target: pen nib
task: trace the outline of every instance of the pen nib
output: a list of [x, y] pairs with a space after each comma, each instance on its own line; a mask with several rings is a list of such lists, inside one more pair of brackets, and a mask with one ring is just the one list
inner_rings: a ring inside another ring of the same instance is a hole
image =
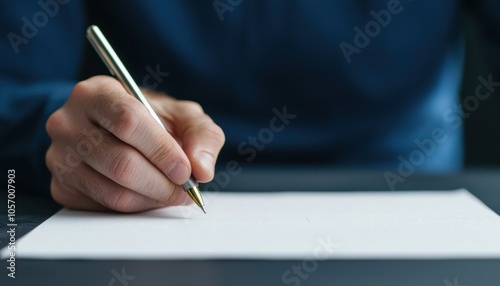
[[189, 197], [190, 196], [197, 206], [199, 206], [206, 215], [206, 209], [205, 211], [204, 205], [205, 205], [202, 197], [198, 187], [197, 186], [193, 186], [195, 187], [192, 187], [185, 191], [188, 193]]

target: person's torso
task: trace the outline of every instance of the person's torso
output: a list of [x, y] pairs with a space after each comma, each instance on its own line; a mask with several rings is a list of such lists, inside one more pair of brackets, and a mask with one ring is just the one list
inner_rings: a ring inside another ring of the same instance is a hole
[[[138, 83], [166, 92], [177, 98], [198, 101], [226, 133], [227, 141], [222, 157], [245, 162], [276, 162], [286, 160], [302, 163], [327, 163], [343, 165], [384, 166], [391, 168], [398, 164], [398, 156], [406, 157], [418, 147], [414, 142], [432, 136], [433, 129], [440, 128], [449, 133], [449, 141], [440, 145], [419, 168], [449, 170], [460, 166], [461, 160], [461, 130], [452, 130], [442, 115], [457, 99], [461, 68], [459, 17], [460, 1], [433, 1], [429, 0], [409, 1], [380, 0], [336, 1], [325, 0], [309, 1], [274, 0], [270, 1], [228, 0], [210, 1], [188, 0], [166, 1], [89, 1], [88, 9], [89, 21], [100, 26]], [[284, 117], [284, 108], [289, 115]]]

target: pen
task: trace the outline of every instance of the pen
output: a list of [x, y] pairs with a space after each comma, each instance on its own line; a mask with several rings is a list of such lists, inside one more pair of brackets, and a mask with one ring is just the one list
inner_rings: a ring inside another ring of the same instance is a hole
[[[136, 97], [139, 101], [143, 103], [155, 120], [166, 130], [166, 129], [162, 122], [151, 106], [148, 101], [132, 78], [123, 64], [111, 46], [98, 27], [94, 25], [88, 27], [86, 35], [88, 39], [107, 67], [112, 75], [116, 77], [122, 84], [127, 91], [127, 92]], [[204, 206], [204, 202], [202, 197], [196, 180], [191, 176], [186, 183], [182, 185], [183, 188], [197, 205], [206, 213]]]

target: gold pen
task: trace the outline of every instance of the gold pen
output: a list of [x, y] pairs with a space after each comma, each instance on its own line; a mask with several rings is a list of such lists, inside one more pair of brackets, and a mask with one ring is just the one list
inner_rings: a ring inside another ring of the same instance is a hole
[[[166, 130], [166, 129], [162, 122], [151, 106], [148, 101], [132, 78], [123, 64], [116, 54], [115, 52], [98, 27], [94, 25], [88, 27], [86, 35], [88, 39], [94, 48], [108, 68], [111, 74], [117, 78], [122, 84], [128, 93], [135, 96], [139, 101], [143, 103], [155, 120]], [[191, 176], [186, 183], [182, 184], [183, 188], [197, 205], [206, 213], [204, 206], [204, 202], [202, 197], [196, 180]]]

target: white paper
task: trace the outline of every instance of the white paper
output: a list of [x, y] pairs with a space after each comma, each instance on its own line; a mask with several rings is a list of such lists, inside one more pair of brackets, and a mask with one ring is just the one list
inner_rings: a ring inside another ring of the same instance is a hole
[[95, 213], [63, 209], [17, 242], [16, 256], [20, 258], [67, 259], [369, 259], [403, 258], [414, 259], [455, 258], [500, 258], [500, 218], [466, 190], [455, 191], [419, 192], [279, 193], [219, 193], [215, 195], [206, 194], [207, 208], [206, 215], [194, 206], [171, 207], [135, 214]]

